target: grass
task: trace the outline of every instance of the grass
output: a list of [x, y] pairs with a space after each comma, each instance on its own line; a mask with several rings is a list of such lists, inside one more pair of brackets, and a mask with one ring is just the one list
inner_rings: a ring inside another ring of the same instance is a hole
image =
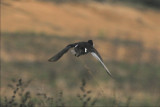
[[[68, 98], [63, 95], [63, 91], [60, 91], [60, 90], [54, 95], [50, 95], [48, 96], [44, 91], [43, 93], [41, 92], [34, 93], [34, 92], [28, 90], [28, 87], [30, 87], [31, 80], [25, 81], [22, 80], [24, 79], [12, 79], [8, 85], [8, 90], [12, 90], [12, 95], [10, 95], [10, 97], [5, 96], [1, 96], [1, 100], [0, 105], [3, 107], [45, 107], [56, 107], [75, 106], [87, 107], [92, 106], [92, 107], [101, 105], [102, 106], [123, 106], [130, 107], [131, 101], [132, 103], [132, 98], [130, 97], [127, 98], [125, 102], [121, 102], [118, 98], [117, 100], [115, 93], [112, 98], [106, 98], [100, 97], [100, 94], [98, 94], [94, 97], [92, 94], [92, 93], [96, 93], [91, 90], [88, 90], [86, 87], [87, 83], [85, 79], [82, 79], [82, 81], [79, 89], [81, 90], [76, 94], [78, 95], [74, 95], [74, 97], [71, 95], [70, 99], [68, 101]], [[70, 103], [72, 104], [69, 104]]]
[[[8, 52], [6, 54], [10, 52], [14, 52], [17, 51], [19, 52], [15, 57], [19, 57], [19, 53], [20, 55], [21, 57], [23, 53], [24, 56], [28, 56], [26, 54], [30, 55], [30, 54], [34, 55], [34, 57], [35, 59], [37, 54], [38, 54], [42, 56], [48, 54], [47, 56], [52, 55], [50, 54], [54, 52], [52, 51], [58, 51], [61, 49], [56, 48], [57, 45], [62, 48], [63, 48], [69, 43], [80, 41], [86, 41], [85, 38], [79, 37], [64, 37], [56, 35], [47, 35], [43, 33], [31, 33], [23, 32], [25, 33], [19, 32], [15, 32], [17, 33], [2, 33], [2, 44], [4, 48], [2, 49], [5, 49], [4, 52]], [[145, 48], [144, 44], [142, 41], [130, 40], [125, 40], [118, 38], [108, 38], [106, 37], [102, 39], [98, 37], [94, 37], [93, 40], [98, 40], [95, 42], [106, 45], [106, 47], [102, 47], [103, 50], [111, 50], [111, 53], [104, 51], [100, 52], [101, 53], [103, 52], [103, 55], [107, 53], [108, 57], [108, 58], [112, 58], [112, 60], [117, 60], [117, 57], [113, 57], [113, 53], [114, 54], [116, 54], [114, 56], [119, 56], [117, 55], [123, 53], [125, 54], [122, 59], [124, 62], [124, 60], [128, 61], [132, 61], [136, 62], [137, 60], [140, 61], [146, 60], [148, 62], [158, 62], [159, 58], [158, 57], [159, 50], [155, 48], [151, 49]], [[58, 44], [57, 40], [61, 42], [61, 44]], [[121, 51], [117, 51], [121, 49], [122, 48], [124, 49]], [[11, 39], [15, 40], [16, 41], [11, 41]], [[41, 58], [43, 57], [39, 57], [39, 61]], [[110, 47], [107, 46], [109, 43]], [[8, 47], [13, 47], [11, 48]], [[127, 57], [124, 56], [129, 56]]]
[[[8, 84], [8, 88], [10, 88], [11, 89], [13, 93], [10, 98], [5, 96], [6, 97], [2, 97], [1, 95], [1, 101], [0, 105], [4, 107], [39, 107], [64, 107], [69, 105], [71, 104], [67, 104], [66, 100], [63, 96], [63, 91], [59, 91], [56, 96], [49, 96], [45, 93], [39, 93], [39, 92], [35, 94], [36, 93], [32, 94], [34, 93], [30, 91], [28, 91], [29, 84], [32, 82], [30, 80], [25, 82], [21, 79], [15, 80], [17, 79], [12, 79], [12, 81]], [[82, 82], [80, 88], [80, 92], [74, 98], [74, 100], [68, 102], [71, 102], [75, 100], [75, 98], [77, 103], [73, 106], [78, 106], [86, 107], [90, 106], [94, 107], [99, 100], [98, 97], [94, 98], [93, 99], [92, 92], [93, 91], [85, 89], [86, 84], [86, 80], [84, 79], [82, 79]], [[126, 104], [129, 105], [130, 102], [128, 100]], [[114, 102], [112, 106], [117, 105]], [[107, 100], [109, 100], [108, 98]], [[113, 100], [115, 100], [114, 98]], [[74, 105], [70, 105], [72, 106]]]
[[[159, 69], [160, 70], [158, 59], [156, 55], [157, 62], [150, 58], [148, 62], [141, 59], [136, 62], [130, 62], [134, 54], [128, 54], [128, 61], [123, 59], [121, 60], [117, 60], [118, 54], [111, 54], [109, 55], [106, 51], [100, 52], [103, 57], [107, 56], [111, 58], [111, 60], [104, 58], [105, 63], [110, 70], [115, 79], [114, 81], [108, 76], [101, 65], [89, 55], [76, 58], [69, 54], [68, 53], [62, 57], [62, 59], [55, 63], [49, 63], [47, 60], [67, 44], [74, 41], [78, 41], [85, 40], [85, 38], [60, 37], [57, 35], [47, 35], [43, 33], [38, 34], [36, 33], [31, 33], [18, 32], [14, 33], [2, 33], [2, 47], [1, 64], [2, 68], [1, 85], [2, 89], [1, 94], [2, 105], [9, 104], [9, 102], [13, 102], [10, 104], [23, 104], [28, 106], [28, 104], [33, 105], [40, 105], [67, 106], [76, 105], [87, 106], [89, 105], [102, 106], [106, 105], [111, 106], [113, 105], [118, 106], [158, 106], [160, 97], [158, 94], [160, 89], [160, 85], [158, 81], [160, 77]], [[97, 42], [103, 45], [104, 47], [109, 45], [112, 47], [116, 47], [112, 50], [119, 50], [122, 46], [129, 52], [136, 48], [147, 50], [143, 46], [143, 42], [132, 40], [123, 40], [119, 38], [106, 38], [102, 39], [97, 37], [98, 38], [94, 38]], [[17, 78], [22, 78], [23, 86], [17, 85], [20, 81], [17, 80]], [[37, 88], [41, 87], [45, 90], [38, 93]], [[146, 51], [140, 52], [135, 57], [139, 56], [139, 54], [146, 54]], [[85, 83], [84, 79], [80, 86], [81, 78], [85, 78]], [[32, 80], [32, 82], [30, 81], [26, 87], [27, 80]], [[97, 93], [103, 91], [104, 91], [104, 95]], [[152, 51], [147, 49], [148, 54]], [[23, 89], [25, 91], [20, 91]], [[21, 93], [21, 96], [18, 94]], [[98, 50], [101, 48], [97, 48]]]

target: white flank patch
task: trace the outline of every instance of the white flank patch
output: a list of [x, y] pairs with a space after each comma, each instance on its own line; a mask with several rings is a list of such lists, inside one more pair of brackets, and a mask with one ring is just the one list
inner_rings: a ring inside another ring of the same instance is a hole
[[74, 49], [73, 50], [72, 48], [71, 53], [75, 55], [76, 53]]
[[111, 73], [110, 72], [103, 62], [102, 61], [98, 56], [96, 53], [92, 52], [90, 53], [98, 60], [99, 60], [106, 70], [108, 74], [112, 77]]
[[87, 48], [85, 48], [85, 54], [87, 52]]

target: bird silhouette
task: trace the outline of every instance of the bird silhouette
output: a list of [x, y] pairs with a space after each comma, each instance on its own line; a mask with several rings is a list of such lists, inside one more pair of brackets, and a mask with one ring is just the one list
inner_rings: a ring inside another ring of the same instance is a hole
[[110, 72], [106, 66], [105, 65], [103, 61], [103, 60], [98, 52], [94, 47], [93, 45], [93, 41], [92, 40], [88, 40], [88, 42], [80, 42], [67, 45], [67, 46], [54, 56], [49, 59], [48, 61], [53, 62], [58, 61], [69, 49], [74, 48], [74, 49], [70, 51], [77, 57], [82, 56], [80, 55], [84, 55], [90, 53], [91, 53], [93, 57], [94, 57], [102, 64], [106, 71], [107, 71], [108, 75], [112, 77], [111, 73]]

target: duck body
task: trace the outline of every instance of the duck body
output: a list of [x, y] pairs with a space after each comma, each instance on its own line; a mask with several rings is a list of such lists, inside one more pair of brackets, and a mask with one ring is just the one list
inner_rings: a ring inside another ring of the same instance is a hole
[[109, 75], [112, 77], [111, 73], [110, 72], [103, 62], [103, 61], [100, 55], [96, 49], [95, 49], [93, 45], [93, 41], [92, 40], [88, 40], [88, 42], [80, 42], [67, 45], [67, 46], [54, 56], [49, 59], [48, 61], [53, 62], [58, 61], [69, 49], [73, 48], [74, 49], [70, 51], [77, 57], [82, 56], [80, 55], [84, 55], [90, 53], [91, 53], [93, 57], [94, 57], [98, 60], [100, 61], [100, 62], [104, 67]]
[[87, 54], [93, 50], [93, 45], [87, 42], [80, 42], [76, 44], [74, 48], [75, 54], [75, 56], [79, 57], [79, 56]]

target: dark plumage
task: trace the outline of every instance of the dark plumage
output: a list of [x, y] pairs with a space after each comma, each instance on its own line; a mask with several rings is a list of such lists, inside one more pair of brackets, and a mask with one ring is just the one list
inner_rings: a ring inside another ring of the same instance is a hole
[[93, 47], [93, 42], [94, 41], [90, 40], [87, 42], [80, 42], [72, 44], [67, 45], [66, 47], [54, 56], [49, 59], [48, 61], [53, 62], [58, 60], [71, 48], [75, 48], [72, 50], [72, 54], [73, 52], [75, 56], [78, 57], [82, 55], [84, 55], [90, 53], [98, 60], [99, 60], [106, 70], [108, 74], [112, 77], [111, 73], [109, 71], [103, 62], [103, 61], [100, 55], [97, 50]]

